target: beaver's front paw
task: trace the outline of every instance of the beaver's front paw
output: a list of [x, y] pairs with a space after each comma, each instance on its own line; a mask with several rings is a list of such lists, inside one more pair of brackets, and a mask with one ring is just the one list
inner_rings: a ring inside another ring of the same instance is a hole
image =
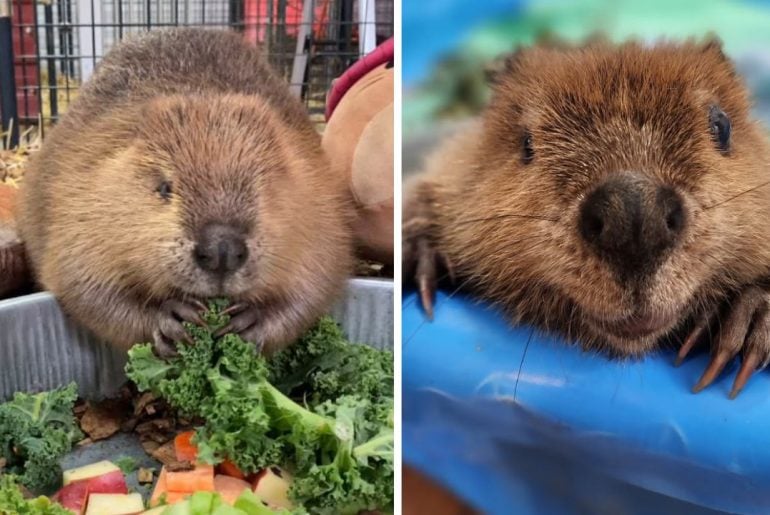
[[765, 367], [770, 361], [770, 292], [758, 286], [750, 286], [731, 302], [724, 312], [710, 318], [706, 317], [696, 326], [679, 351], [678, 362], [682, 361], [687, 354], [708, 332], [711, 336], [711, 346], [712, 358], [706, 370], [692, 390], [696, 393], [710, 385], [720, 373], [728, 362], [742, 351], [742, 363], [730, 393], [730, 398], [736, 398], [754, 372]]
[[192, 339], [182, 323], [187, 322], [203, 326], [205, 322], [200, 315], [207, 310], [206, 306], [198, 302], [185, 302], [177, 300], [166, 300], [159, 308], [157, 325], [153, 332], [154, 347], [157, 355], [162, 358], [168, 358], [176, 355], [176, 342], [193, 343]]
[[258, 352], [261, 352], [265, 343], [263, 326], [262, 322], [264, 318], [264, 308], [253, 304], [245, 304], [239, 303], [231, 306], [224, 310], [223, 314], [231, 315], [230, 322], [216, 332], [214, 336], [219, 337], [228, 333], [236, 333], [244, 340], [255, 344]]

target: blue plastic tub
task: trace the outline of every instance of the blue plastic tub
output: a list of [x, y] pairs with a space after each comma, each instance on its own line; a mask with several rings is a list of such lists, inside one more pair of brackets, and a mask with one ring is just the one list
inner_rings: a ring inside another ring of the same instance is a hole
[[691, 513], [770, 513], [770, 374], [758, 373], [734, 402], [727, 397], [738, 363], [732, 363], [717, 382], [697, 396], [690, 391], [709, 361], [705, 351], [675, 369], [673, 351], [662, 351], [639, 361], [614, 361], [550, 337], [545, 337], [528, 327], [510, 328], [500, 314], [462, 298], [450, 298], [439, 292], [434, 322], [427, 322], [413, 294], [403, 300], [403, 329], [404, 461], [424, 471], [488, 514], [590, 513], [626, 514]]

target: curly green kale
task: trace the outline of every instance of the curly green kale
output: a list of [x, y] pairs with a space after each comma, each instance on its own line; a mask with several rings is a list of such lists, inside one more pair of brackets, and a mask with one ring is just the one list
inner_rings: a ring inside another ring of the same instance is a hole
[[0, 515], [73, 515], [70, 511], [46, 497], [41, 496], [33, 499], [25, 499], [19, 487], [16, 476], [7, 474], [5, 475], [0, 475]]
[[393, 494], [393, 354], [347, 343], [332, 319], [324, 319], [300, 341], [268, 362], [249, 344], [233, 333], [216, 339], [211, 335], [227, 320], [219, 314], [225, 304], [212, 304], [205, 318], [210, 326], [205, 328], [188, 326], [195, 344], [179, 346], [179, 356], [165, 362], [154, 356], [149, 344], [135, 345], [129, 352], [127, 375], [143, 390], [151, 390], [185, 413], [205, 420], [195, 437], [200, 459], [213, 464], [228, 458], [248, 474], [279, 463], [295, 476], [290, 495], [300, 508], [314, 514], [349, 514], [391, 506]]
[[128, 475], [136, 471], [138, 467], [138, 463], [136, 459], [130, 456], [123, 456], [118, 458], [113, 461], [115, 465], [119, 468], [124, 475]]
[[351, 345], [344, 336], [339, 326], [333, 319], [325, 317], [296, 343], [274, 356], [269, 362], [270, 380], [275, 386], [288, 395], [305, 397], [312, 405], [324, 399], [333, 399], [346, 395], [358, 395], [374, 402], [393, 397], [394, 362], [392, 353], [378, 350], [366, 345]]
[[82, 436], [72, 410], [77, 397], [77, 386], [73, 383], [68, 386], [51, 391], [37, 394], [17, 393], [11, 401], [0, 405], [0, 457], [5, 460], [5, 470], [10, 474], [17, 474], [22, 485], [35, 493], [51, 493], [61, 482], [61, 470], [59, 461]]

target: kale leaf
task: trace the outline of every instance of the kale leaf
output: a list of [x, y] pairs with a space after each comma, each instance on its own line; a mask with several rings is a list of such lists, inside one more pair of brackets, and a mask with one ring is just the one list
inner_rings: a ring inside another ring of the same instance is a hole
[[4, 475], [0, 475], [0, 515], [73, 515], [69, 510], [45, 497], [39, 497], [32, 499], [25, 499], [17, 483], [17, 477], [9, 474]]
[[289, 494], [302, 512], [317, 514], [353, 514], [363, 510], [392, 508], [393, 486], [393, 353], [348, 343], [333, 319], [324, 318], [300, 340], [268, 361], [256, 352], [254, 346], [231, 333], [218, 338], [212, 336], [228, 319], [220, 313], [227, 303], [213, 301], [205, 317], [208, 327], [187, 326], [195, 344], [178, 346], [179, 356], [166, 361], [156, 358], [149, 344], [136, 345], [129, 352], [127, 374], [141, 390], [150, 390], [187, 415], [205, 420], [194, 436], [201, 460], [214, 464], [228, 458], [247, 474], [279, 464], [292, 473], [294, 480]]
[[21, 393], [15, 394], [12, 400], [0, 405], [0, 457], [4, 459], [6, 472], [18, 475], [20, 483], [35, 493], [49, 493], [59, 486], [62, 472], [58, 462], [82, 436], [73, 413], [74, 404], [77, 398], [77, 386], [73, 383], [67, 386], [52, 391], [35, 394]]

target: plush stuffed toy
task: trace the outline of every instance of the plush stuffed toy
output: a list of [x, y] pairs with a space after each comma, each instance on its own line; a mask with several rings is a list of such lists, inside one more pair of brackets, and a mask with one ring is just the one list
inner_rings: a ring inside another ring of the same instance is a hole
[[389, 266], [393, 264], [393, 239], [394, 235], [393, 212], [393, 108], [394, 88], [393, 65], [393, 42], [392, 38], [358, 61], [335, 81], [328, 96], [326, 113], [327, 123], [323, 136], [323, 145], [335, 169], [347, 176], [356, 207], [355, 233], [358, 250], [362, 258], [377, 261]]
[[0, 298], [3, 298], [22, 287], [27, 281], [27, 270], [25, 254], [21, 242], [18, 237], [14, 220], [14, 205], [16, 201], [18, 189], [14, 186], [0, 182]]

